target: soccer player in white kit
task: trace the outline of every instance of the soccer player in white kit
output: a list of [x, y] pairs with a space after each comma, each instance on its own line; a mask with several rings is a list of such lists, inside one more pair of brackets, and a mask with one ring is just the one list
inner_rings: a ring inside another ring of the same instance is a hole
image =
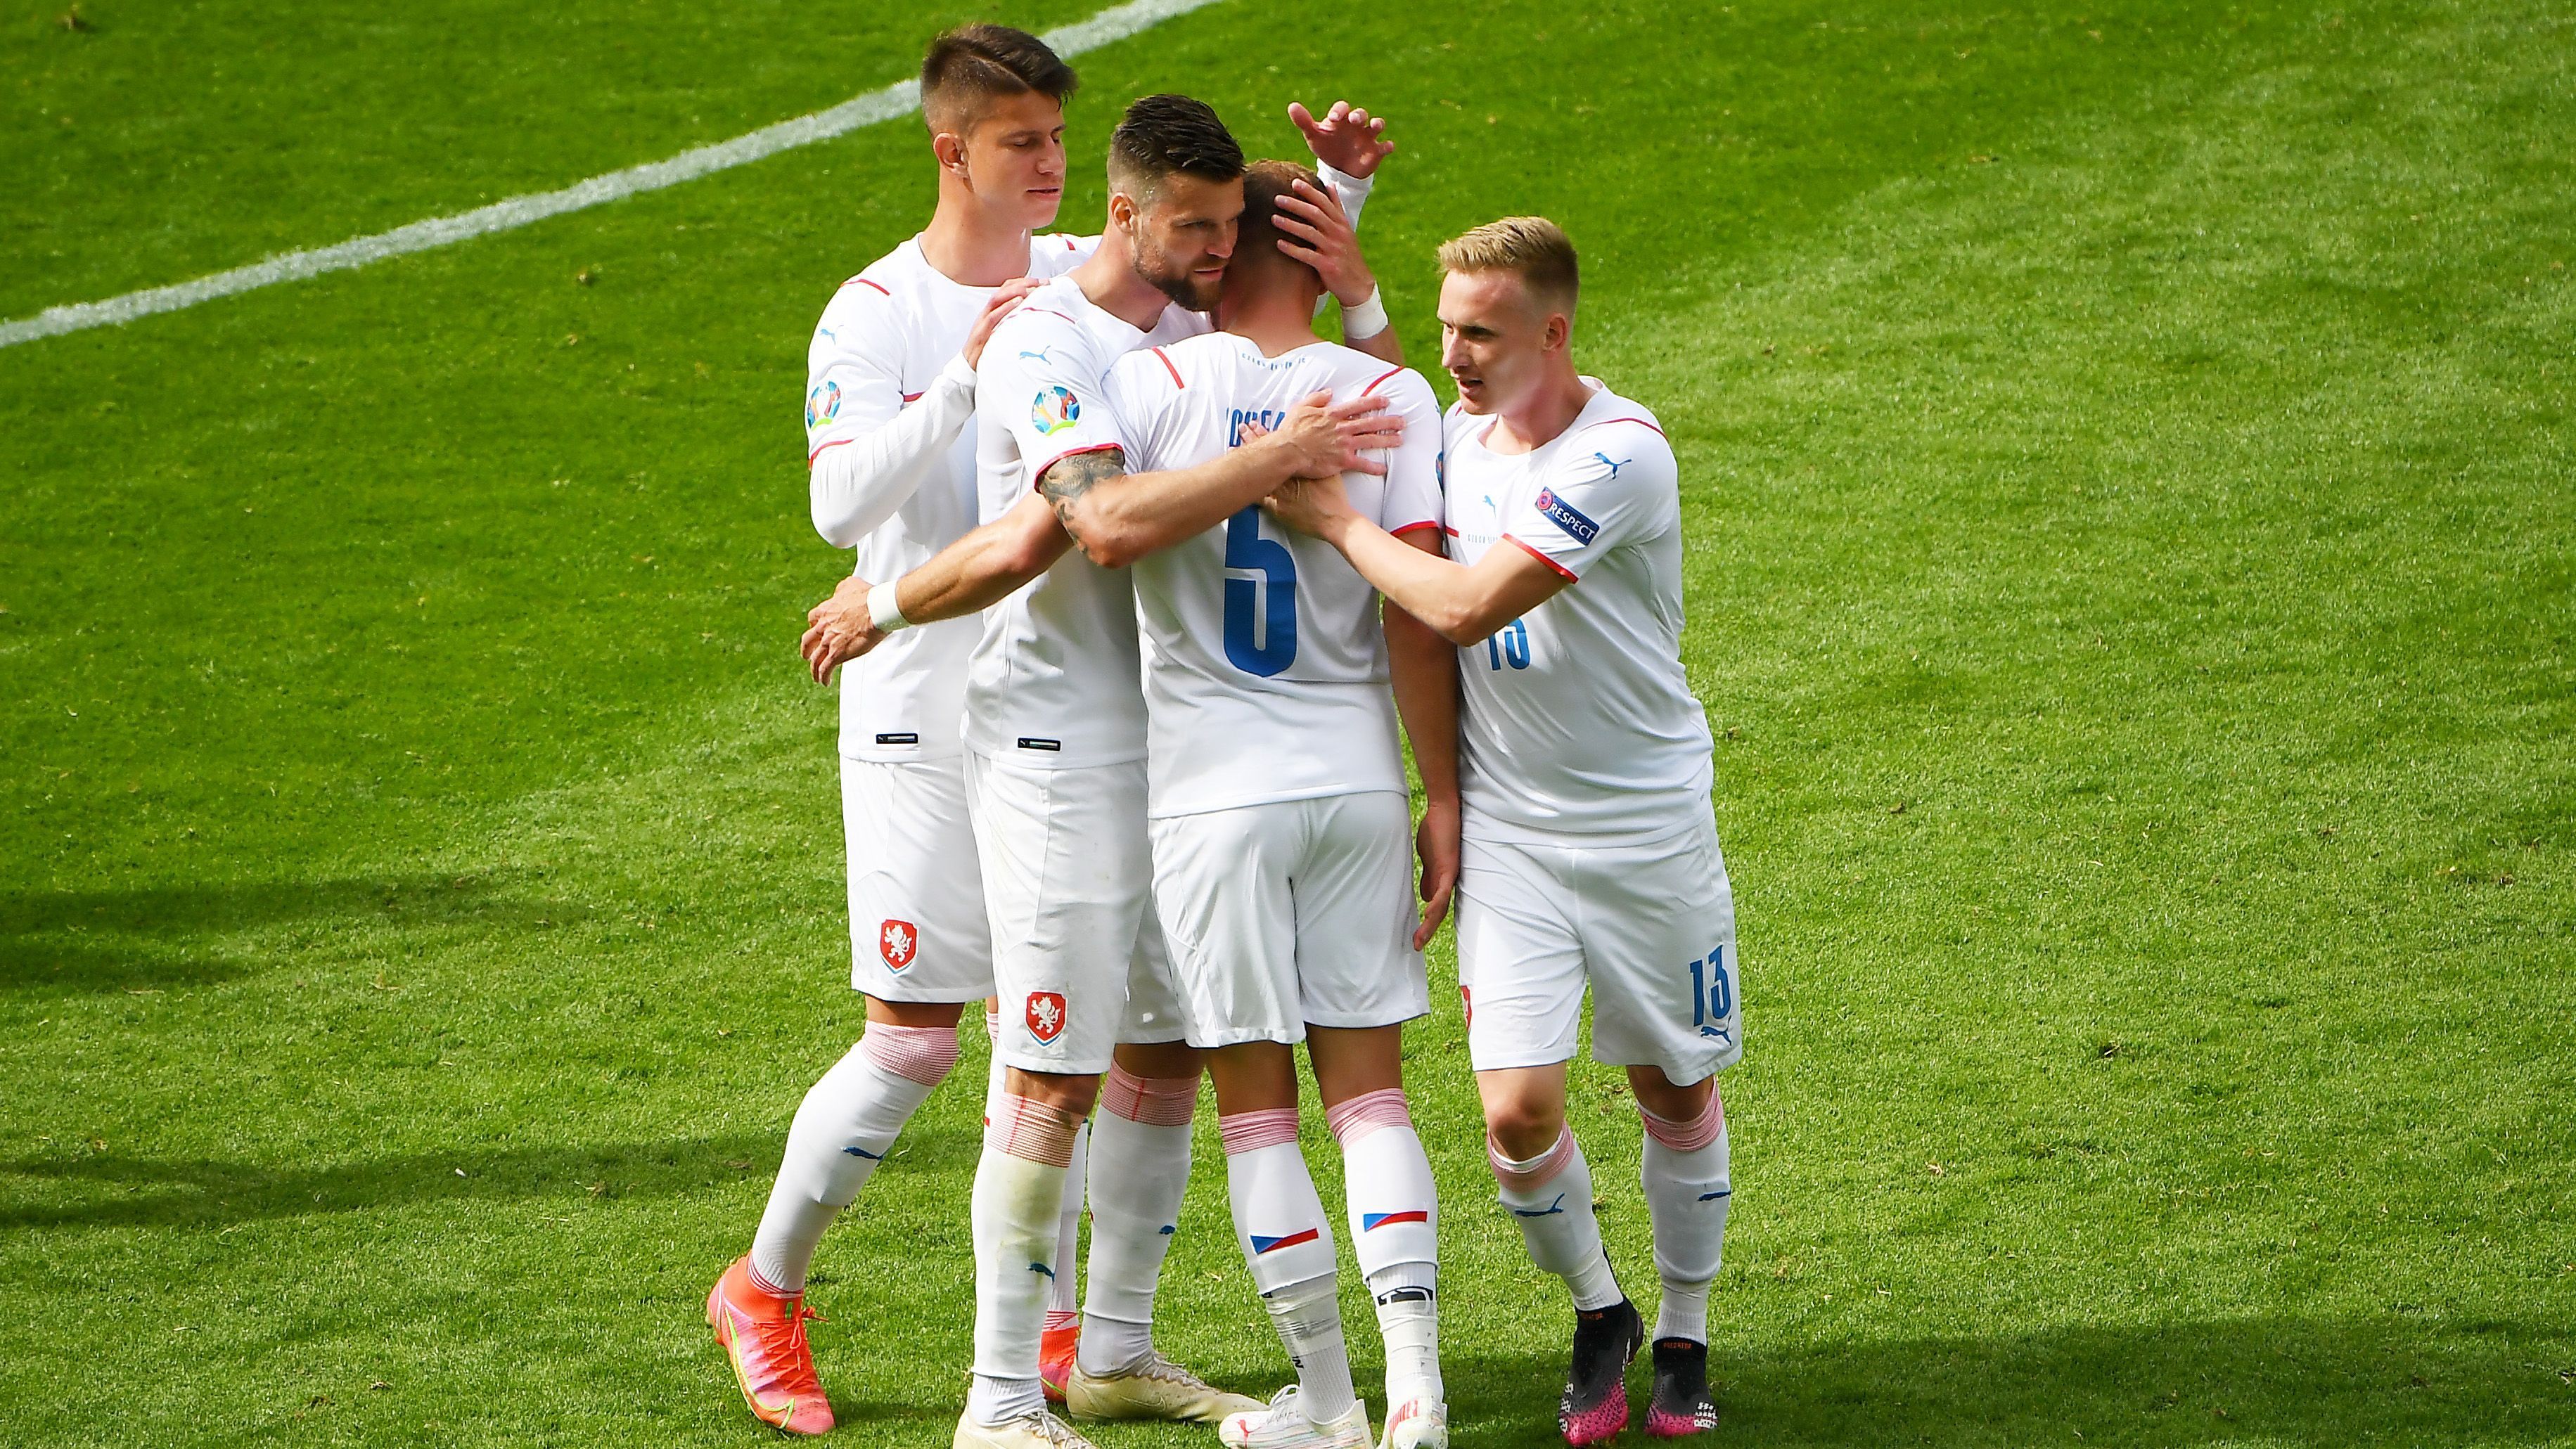
[[[1157, 904], [1171, 949], [1189, 1043], [1211, 1051], [1235, 1226], [1247, 1265], [1300, 1376], [1265, 1409], [1224, 1419], [1219, 1438], [1237, 1449], [1370, 1449], [1368, 1413], [1353, 1391], [1337, 1299], [1335, 1235], [1300, 1151], [1294, 1043], [1306, 1042], [1328, 1121], [1345, 1155], [1347, 1226], [1387, 1344], [1387, 1446], [1445, 1446], [1446, 1414], [1437, 1353], [1436, 1189], [1402, 1089], [1401, 1025], [1429, 1009], [1420, 945], [1444, 916], [1456, 859], [1456, 654], [1442, 638], [1392, 608], [1327, 544], [1282, 532], [1249, 503], [1218, 526], [1138, 560], [1131, 572], [1146, 652], [1150, 828]], [[1305, 396], [1384, 397], [1407, 427], [1382, 476], [1356, 472], [1344, 479], [1348, 499], [1388, 533], [1437, 551], [1440, 519], [1438, 403], [1420, 374], [1314, 335], [1318, 273], [1273, 246], [1282, 201], [1316, 185], [1302, 167], [1262, 161], [1246, 177], [1243, 221], [1215, 312], [1222, 330], [1128, 355], [1112, 372], [1130, 467], [1167, 470], [1205, 462], [1259, 437]], [[1407, 839], [1412, 823], [1396, 725], [1400, 700], [1432, 806], [1423, 836], [1425, 912], [1417, 925]]]
[[[1361, 465], [1360, 449], [1393, 441], [1378, 400], [1291, 409], [1278, 433], [1222, 459], [1175, 473], [1127, 476], [1116, 418], [1100, 388], [1111, 363], [1132, 348], [1202, 332], [1229, 252], [1241, 203], [1241, 152], [1211, 109], [1181, 96], [1149, 96], [1131, 106], [1111, 142], [1110, 227], [1093, 259], [1039, 290], [996, 330], [979, 369], [979, 469], [986, 525], [916, 570], [870, 591], [870, 614], [886, 629], [991, 608], [971, 666], [967, 697], [968, 783], [1007, 1023], [996, 1048], [1009, 1070], [988, 1131], [974, 1198], [978, 1305], [975, 1384], [953, 1440], [959, 1447], [1080, 1442], [1043, 1410], [1036, 1377], [1038, 1311], [1056, 1253], [1054, 1218], [1076, 1128], [1098, 1092], [1115, 1041], [1169, 1043], [1195, 1074], [1149, 907], [1151, 881], [1144, 820], [1145, 740], [1134, 607], [1123, 565], [1136, 554], [1197, 533], [1297, 474]], [[1086, 1314], [1071, 1396], [1091, 1374], [1124, 1368], [1119, 1316]], [[1104, 1188], [1094, 1148], [1094, 1296], [1100, 1294]], [[1169, 1224], [1186, 1181], [1183, 1170], [1156, 1178], [1169, 1203], [1147, 1223]]]
[[1559, 1427], [1572, 1445], [1606, 1440], [1630, 1419], [1622, 1372], [1643, 1342], [1644, 1326], [1602, 1251], [1588, 1167], [1565, 1119], [1566, 1073], [1589, 983], [1595, 1059], [1624, 1066], [1645, 1126], [1642, 1172], [1662, 1290], [1646, 1431], [1667, 1438], [1713, 1428], [1717, 1412], [1706, 1386], [1708, 1288], [1718, 1270], [1731, 1191], [1728, 1138], [1713, 1075], [1739, 1058], [1741, 1027], [1732, 897], [1711, 816], [1711, 738], [1679, 657], [1683, 602], [1678, 484], [1674, 457], [1652, 413], [1575, 371], [1569, 347], [1577, 293], [1576, 252], [1561, 230], [1541, 218], [1509, 218], [1469, 232], [1441, 248], [1444, 363], [1460, 390], [1446, 427], [1445, 561], [1394, 540], [1329, 483], [1294, 486], [1273, 502], [1282, 520], [1330, 541], [1387, 597], [1461, 647], [1463, 837], [1458, 913], [1460, 973], [1493, 1170], [1534, 1262], [1569, 1285], [1578, 1315]]
[[[991, 994], [990, 936], [967, 811], [958, 724], [967, 658], [979, 631], [965, 623], [916, 632], [852, 670], [843, 685], [841, 747], [856, 988], [866, 993], [869, 1027], [861, 1042], [805, 1096], [752, 1247], [710, 1292], [708, 1315], [754, 1414], [787, 1432], [820, 1433], [833, 1425], [803, 1328], [806, 1267], [825, 1228], [853, 1201], [914, 1111], [954, 1065], [961, 1004]], [[1034, 36], [996, 25], [967, 25], [935, 39], [923, 64], [923, 109], [940, 169], [940, 202], [929, 227], [843, 285], [818, 324], [809, 353], [807, 410], [813, 522], [830, 543], [857, 547], [859, 571], [886, 577], [973, 526], [973, 369], [992, 326], [1031, 284], [1088, 258], [1097, 239], [1031, 233], [1055, 219], [1064, 171], [1062, 102], [1075, 75]], [[1326, 148], [1376, 158], [1366, 120], [1339, 106], [1321, 122], [1294, 107], [1291, 116]], [[1187, 1131], [1110, 1129], [1112, 1156], [1187, 1159]], [[1111, 1406], [1113, 1412], [1152, 1412], [1174, 1384], [1165, 1378]], [[1071, 1236], [1082, 1199], [1078, 1180], [1059, 1213], [1059, 1235]]]

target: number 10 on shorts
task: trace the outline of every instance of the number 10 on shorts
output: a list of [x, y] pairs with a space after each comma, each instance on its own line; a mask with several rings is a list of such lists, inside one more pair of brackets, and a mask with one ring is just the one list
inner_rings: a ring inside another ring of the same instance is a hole
[[1693, 1024], [1703, 1036], [1726, 1038], [1732, 1034], [1728, 1024], [1734, 1008], [1732, 977], [1725, 961], [1726, 947], [1721, 945], [1704, 958], [1692, 960], [1688, 965], [1693, 999]]

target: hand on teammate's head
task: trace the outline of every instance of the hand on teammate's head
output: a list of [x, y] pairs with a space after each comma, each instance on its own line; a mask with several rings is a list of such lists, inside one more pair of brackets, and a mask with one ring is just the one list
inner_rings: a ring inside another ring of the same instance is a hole
[[1278, 198], [1272, 224], [1281, 235], [1275, 244], [1282, 253], [1312, 268], [1335, 297], [1347, 306], [1359, 306], [1377, 288], [1354, 231], [1337, 197], [1327, 189], [1315, 187], [1300, 179]]

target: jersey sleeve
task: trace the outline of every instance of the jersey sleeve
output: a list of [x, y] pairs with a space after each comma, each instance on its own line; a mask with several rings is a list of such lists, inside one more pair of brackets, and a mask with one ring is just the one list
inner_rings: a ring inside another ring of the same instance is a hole
[[889, 296], [873, 282], [862, 277], [847, 284], [828, 307], [809, 347], [806, 417], [809, 457], [809, 507], [816, 532], [837, 547], [852, 547], [903, 506], [972, 416], [974, 373], [957, 358], [916, 396], [902, 393], [899, 358], [902, 319]]
[[1072, 454], [1126, 448], [1124, 429], [1104, 386], [1105, 368], [1094, 358], [1092, 342], [1068, 319], [1055, 326], [1057, 314], [1025, 304], [988, 341], [978, 379], [978, 408], [990, 408], [1017, 447], [1027, 484], [1034, 489], [1050, 465]]
[[1640, 419], [1594, 424], [1572, 438], [1536, 492], [1508, 508], [1501, 521], [1503, 535], [1571, 581], [1578, 580], [1596, 561], [1616, 548], [1659, 535], [1677, 519], [1677, 468], [1661, 432]]
[[1172, 467], [1180, 429], [1180, 411], [1184, 390], [1179, 364], [1164, 347], [1152, 347], [1128, 353], [1111, 369], [1108, 401], [1117, 413], [1125, 440], [1128, 473], [1138, 474]]
[[1354, 231], [1358, 228], [1363, 208], [1373, 189], [1374, 179], [1351, 176], [1319, 160], [1317, 164], [1318, 176], [1333, 193]]
[[827, 307], [809, 345], [805, 421], [809, 462], [824, 450], [847, 443], [890, 422], [904, 406], [900, 375], [901, 319], [891, 296], [874, 281], [861, 277], [847, 282]]
[[1391, 408], [1406, 423], [1403, 441], [1387, 455], [1388, 471], [1377, 522], [1389, 533], [1400, 536], [1426, 529], [1438, 532], [1443, 516], [1441, 469], [1443, 430], [1440, 408], [1428, 382], [1412, 369], [1399, 369], [1371, 384], [1367, 393], [1388, 397]]

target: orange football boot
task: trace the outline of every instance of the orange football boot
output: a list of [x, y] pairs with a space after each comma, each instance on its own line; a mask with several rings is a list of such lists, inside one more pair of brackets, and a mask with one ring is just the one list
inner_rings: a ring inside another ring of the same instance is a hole
[[1042, 1331], [1040, 1350], [1040, 1376], [1043, 1393], [1049, 1404], [1062, 1405], [1066, 1403], [1066, 1388], [1076, 1360], [1079, 1336], [1079, 1317], [1059, 1328], [1047, 1328]]
[[832, 1411], [820, 1384], [804, 1324], [819, 1317], [804, 1305], [801, 1294], [775, 1294], [753, 1281], [747, 1255], [735, 1261], [710, 1291], [706, 1312], [716, 1340], [727, 1352], [746, 1404], [760, 1421], [789, 1434], [819, 1435], [835, 1427]]

